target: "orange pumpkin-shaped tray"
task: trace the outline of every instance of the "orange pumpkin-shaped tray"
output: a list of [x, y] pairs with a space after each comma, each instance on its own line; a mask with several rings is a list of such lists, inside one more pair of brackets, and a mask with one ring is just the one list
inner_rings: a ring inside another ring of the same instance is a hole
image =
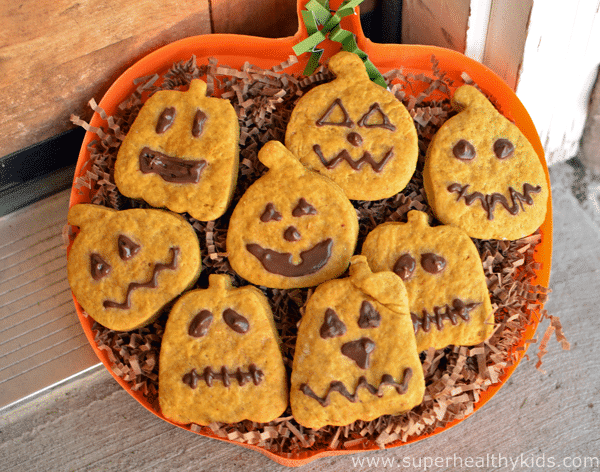
[[[232, 35], [215, 34], [188, 38], [175, 42], [153, 52], [134, 64], [110, 87], [98, 106], [109, 116], [116, 113], [119, 105], [136, 90], [135, 79], [165, 72], [176, 62], [186, 61], [194, 55], [199, 64], [205, 64], [210, 57], [233, 68], [241, 68], [247, 61], [267, 70], [285, 61], [294, 54], [292, 47], [309, 36], [300, 16], [308, 0], [298, 0], [299, 29], [295, 36], [277, 39]], [[432, 75], [431, 57], [435, 56], [438, 68], [457, 86], [464, 83], [463, 73], [467, 74], [500, 109], [505, 116], [516, 124], [532, 144], [545, 171], [549, 188], [550, 183], [542, 145], [530, 116], [511, 88], [487, 67], [455, 51], [429, 46], [389, 44], [374, 44], [363, 35], [357, 10], [355, 14], [342, 18], [341, 27], [355, 34], [358, 47], [363, 50], [381, 73], [401, 68], [403, 73]], [[506, 367], [497, 382], [491, 385], [482, 393], [474, 404], [471, 414], [490, 400], [510, 376], [523, 356], [536, 331], [540, 319], [541, 305], [538, 305], [512, 354], [513, 363]], [[277, 453], [255, 445], [235, 442], [240, 445], [257, 451], [284, 465], [297, 466], [320, 457], [345, 454], [379, 448], [362, 444], [342, 449], [312, 448], [293, 456]], [[552, 208], [549, 196], [547, 216], [540, 229], [541, 241], [537, 246], [534, 258], [539, 267], [530, 283], [547, 288], [550, 274], [552, 243]], [[84, 314], [82, 309], [75, 299], [75, 304], [80, 321], [89, 341], [99, 358], [121, 386], [142, 405], [163, 420], [168, 421], [150, 405], [149, 401], [138, 391], [132, 390], [132, 385], [114, 373], [107, 352], [98, 348], [93, 331], [93, 320]], [[103, 116], [96, 112], [90, 123], [91, 128], [85, 136], [75, 173], [75, 179], [85, 176], [90, 159], [89, 145], [96, 137], [92, 130], [105, 124]], [[460, 422], [464, 418], [454, 420], [426, 434], [410, 437], [405, 442], [398, 440], [384, 447], [395, 447], [437, 434]], [[90, 189], [73, 186], [70, 205], [91, 201]], [[341, 44], [327, 40], [318, 46], [324, 49], [323, 59], [330, 57], [341, 49]], [[301, 75], [308, 59], [304, 53], [295, 64], [286, 69], [287, 74]], [[200, 429], [177, 425], [185, 429], [207, 436], [231, 442], [205, 428]], [[340, 4], [341, 0], [332, 0], [331, 7], [335, 10]]]

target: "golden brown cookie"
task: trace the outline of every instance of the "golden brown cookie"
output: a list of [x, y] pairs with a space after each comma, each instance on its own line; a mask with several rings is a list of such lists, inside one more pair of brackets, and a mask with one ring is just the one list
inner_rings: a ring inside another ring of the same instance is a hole
[[165, 207], [177, 213], [188, 212], [192, 217], [203, 221], [212, 220], [222, 215], [230, 202], [237, 179], [238, 159], [239, 124], [234, 109], [228, 100], [206, 96], [206, 83], [196, 78], [191, 83], [188, 91], [166, 90], [158, 91], [147, 100], [123, 141], [119, 150], [115, 166], [115, 181], [120, 192], [127, 197], [144, 200], [154, 207]]
[[230, 276], [213, 274], [209, 278], [209, 288], [187, 292], [177, 301], [170, 312], [161, 345], [159, 369], [159, 401], [162, 413], [167, 418], [182, 424], [192, 423], [207, 425], [213, 422], [237, 423], [244, 420], [267, 422], [276, 418], [284, 412], [288, 403], [286, 375], [272, 313], [268, 301], [261, 291], [251, 286], [239, 288], [232, 287]]
[[375, 200], [390, 197], [402, 190], [410, 180], [415, 170], [418, 156], [417, 135], [413, 120], [404, 106], [393, 94], [370, 80], [363, 62], [357, 55], [343, 51], [330, 58], [329, 67], [337, 76], [332, 82], [317, 86], [302, 97], [293, 110], [286, 132], [285, 142], [287, 147], [307, 166], [334, 180], [344, 191], [349, 198], [355, 200]]
[[327, 425], [346, 425], [358, 419], [369, 421], [385, 414], [398, 414], [411, 409], [422, 402], [425, 387], [422, 367], [417, 351], [414, 333], [409, 313], [406, 290], [400, 279], [391, 272], [371, 273], [364, 256], [353, 256], [349, 277], [330, 281], [320, 285], [310, 297], [300, 324], [296, 345], [291, 380], [290, 401], [294, 418], [304, 427], [317, 428]]
[[296, 288], [313, 286], [337, 276], [346, 270], [356, 245], [358, 230], [358, 221], [355, 209], [339, 187], [329, 179], [306, 168], [279, 141], [270, 141], [265, 144], [258, 154], [259, 160], [269, 168], [268, 172], [251, 185], [240, 199], [231, 217], [226, 242], [229, 261], [233, 269], [242, 277], [255, 284], [275, 288]]
[[93, 319], [109, 329], [124, 331], [135, 329], [153, 321], [163, 307], [196, 281], [201, 269], [200, 247], [196, 232], [182, 216], [162, 210], [150, 209], [134, 209], [119, 211], [92, 204], [76, 204], [68, 212], [68, 223], [81, 228], [68, 254], [68, 279], [72, 290], [78, 302]]
[[492, 308], [480, 257], [474, 244], [464, 231], [447, 225], [434, 227], [429, 227], [427, 214], [419, 211], [409, 211], [407, 223], [391, 222], [380, 225], [368, 234], [362, 249], [373, 271], [393, 271], [403, 280], [408, 293], [410, 309], [419, 352], [432, 347], [439, 349], [449, 345], [475, 345], [489, 338], [493, 330]]
[[455, 91], [452, 101], [453, 106], [459, 113], [445, 122], [435, 135], [428, 148], [424, 171], [424, 185], [429, 203], [440, 221], [462, 228], [472, 238], [513, 240], [529, 235], [539, 228], [545, 219], [549, 195], [549, 191], [543, 167], [537, 154], [530, 143], [517, 127], [498, 112], [487, 98], [473, 86], [465, 85]]

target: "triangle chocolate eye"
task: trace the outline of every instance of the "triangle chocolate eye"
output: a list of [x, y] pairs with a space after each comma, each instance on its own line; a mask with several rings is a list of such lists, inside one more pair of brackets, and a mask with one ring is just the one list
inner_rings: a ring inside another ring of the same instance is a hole
[[375, 328], [379, 326], [381, 321], [381, 315], [376, 309], [370, 302], [366, 300], [362, 302], [360, 310], [360, 316], [358, 322], [359, 327], [362, 329]]
[[120, 258], [125, 261], [130, 259], [138, 253], [140, 249], [140, 245], [132, 241], [131, 239], [124, 235], [119, 235], [117, 243], [118, 243], [118, 250]]
[[345, 334], [347, 329], [344, 323], [340, 319], [336, 312], [332, 309], [328, 308], [325, 313], [324, 320], [320, 328], [320, 336], [324, 339], [336, 337], [341, 336]]
[[[357, 124], [362, 127], [371, 128], [376, 128], [378, 127], [387, 129], [391, 131], [395, 131], [396, 127], [392, 124], [389, 118], [383, 111], [378, 103], [374, 103], [366, 114], [361, 117]], [[381, 122], [374, 120], [377, 115], [381, 120]]]
[[282, 215], [275, 208], [274, 204], [269, 202], [266, 206], [260, 218], [261, 221], [267, 223], [265, 222], [274, 221], [279, 221], [282, 219]]
[[111, 270], [111, 266], [97, 253], [92, 253], [90, 256], [90, 270], [93, 280], [99, 280], [106, 276], [110, 274]]
[[292, 216], [299, 217], [309, 215], [313, 215], [317, 214], [316, 209], [303, 198], [301, 198], [296, 206], [292, 211]]
[[[316, 125], [320, 127], [326, 125], [347, 127], [350, 128], [354, 126], [354, 124], [349, 115], [347, 111], [343, 105], [340, 98], [334, 99], [334, 101], [326, 111], [323, 116], [316, 121]], [[340, 121], [330, 121], [329, 119], [336, 109], [340, 110], [343, 115], [343, 119]]]

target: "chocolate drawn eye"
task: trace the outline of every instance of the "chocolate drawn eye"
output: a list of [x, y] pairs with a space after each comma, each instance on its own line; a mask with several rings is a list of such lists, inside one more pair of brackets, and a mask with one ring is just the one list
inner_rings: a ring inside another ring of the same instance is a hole
[[407, 253], [400, 256], [396, 262], [393, 268], [393, 272], [395, 273], [404, 281], [408, 280], [414, 272], [416, 266], [416, 262], [414, 258]]
[[320, 336], [325, 339], [341, 336], [345, 334], [347, 329], [346, 326], [340, 319], [336, 312], [332, 309], [328, 308], [325, 313], [324, 320], [320, 328]]
[[361, 305], [360, 312], [360, 316], [358, 322], [359, 327], [362, 329], [374, 328], [379, 327], [381, 320], [381, 315], [369, 301], [364, 300]]
[[111, 270], [111, 266], [97, 253], [92, 253], [90, 256], [90, 270], [93, 280], [99, 280], [110, 274]]
[[[325, 125], [336, 126], [340, 126], [350, 128], [354, 126], [353, 120], [352, 122], [347, 111], [343, 105], [340, 98], [334, 99], [334, 101], [326, 111], [323, 116], [316, 121], [316, 125], [320, 127]], [[331, 115], [332, 115], [336, 109], [342, 112], [343, 118], [339, 121], [330, 121]]]
[[201, 110], [197, 110], [197, 111], [194, 117], [192, 128], [192, 133], [193, 137], [198, 138], [200, 137], [204, 129], [204, 125], [208, 116]]
[[139, 251], [141, 246], [133, 241], [125, 235], [119, 235], [117, 243], [118, 247], [118, 251], [119, 255], [122, 260], [126, 261], [130, 259], [136, 255]]
[[196, 338], [202, 337], [206, 335], [211, 324], [213, 320], [213, 314], [208, 310], [202, 310], [195, 316], [190, 324], [188, 332], [189, 335]]
[[299, 217], [309, 215], [313, 215], [317, 214], [316, 209], [303, 198], [301, 198], [295, 208], [293, 209], [292, 214], [295, 217]]
[[262, 222], [276, 221], [280, 221], [282, 219], [282, 215], [278, 211], [277, 212], [273, 203], [268, 203], [265, 208], [260, 218]]
[[498, 159], [506, 159], [510, 157], [514, 154], [514, 146], [510, 140], [502, 138], [495, 141], [493, 148], [495, 154]]
[[228, 308], [223, 313], [223, 319], [228, 326], [234, 331], [241, 334], [245, 334], [249, 329], [249, 323], [247, 319], [243, 316], [232, 309]]
[[[391, 131], [395, 131], [396, 127], [392, 124], [389, 118], [383, 111], [378, 103], [373, 103], [366, 114], [361, 117], [357, 124], [362, 127], [371, 128], [383, 128]], [[380, 121], [375, 119], [375, 115], [379, 117]]]
[[460, 160], [467, 161], [473, 160], [476, 156], [476, 151], [474, 146], [468, 141], [464, 139], [460, 139], [454, 146], [452, 151], [454, 156], [455, 157]]
[[168, 130], [173, 124], [176, 116], [176, 111], [175, 107], [166, 107], [162, 112], [157, 122], [156, 127], [156, 134], [162, 134]]
[[424, 270], [429, 273], [435, 274], [439, 273], [443, 271], [446, 265], [446, 260], [441, 256], [431, 253], [426, 253], [421, 256], [421, 264]]

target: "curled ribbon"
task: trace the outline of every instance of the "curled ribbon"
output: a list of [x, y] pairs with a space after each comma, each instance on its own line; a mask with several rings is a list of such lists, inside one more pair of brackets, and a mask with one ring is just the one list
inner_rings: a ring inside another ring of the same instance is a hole
[[309, 0], [301, 13], [308, 35], [306, 39], [293, 46], [294, 53], [298, 56], [307, 52], [312, 53], [303, 72], [304, 76], [312, 74], [318, 66], [323, 53], [323, 49], [319, 49], [318, 45], [327, 38], [340, 43], [343, 50], [357, 54], [363, 61], [370, 79], [386, 89], [387, 84], [379, 71], [369, 59], [367, 54], [358, 47], [355, 35], [351, 32], [340, 28], [341, 19], [354, 13], [354, 9], [364, 0], [345, 0], [335, 12], [331, 12], [329, 8], [329, 0]]

